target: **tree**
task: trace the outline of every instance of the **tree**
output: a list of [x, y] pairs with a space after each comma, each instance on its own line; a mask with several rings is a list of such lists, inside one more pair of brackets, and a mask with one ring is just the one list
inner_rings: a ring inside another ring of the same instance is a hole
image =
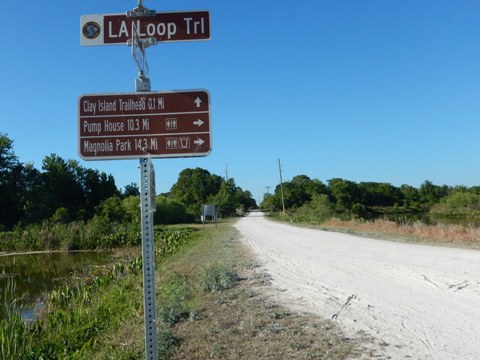
[[358, 185], [363, 197], [365, 206], [391, 207], [392, 206], [401, 204], [403, 200], [403, 195], [399, 189], [388, 183], [366, 182], [362, 182]]
[[191, 222], [193, 219], [192, 215], [187, 214], [187, 209], [185, 205], [174, 199], [171, 199], [163, 195], [161, 195], [156, 197], [156, 210], [154, 214], [154, 220], [155, 224], [175, 224]]
[[137, 184], [136, 183], [132, 183], [130, 184], [125, 186], [124, 188], [123, 195], [124, 197], [135, 196], [140, 196], [140, 190]]
[[199, 168], [192, 169], [188, 168], [180, 172], [177, 182], [171, 187], [171, 196], [185, 205], [189, 214], [195, 217], [199, 217], [201, 210], [201, 206], [206, 203], [208, 199], [214, 197], [220, 189], [223, 179], [219, 176], [210, 174], [207, 170]]
[[363, 204], [361, 196], [361, 192], [358, 186], [355, 182], [350, 181], [339, 178], [336, 178], [328, 180], [328, 186], [331, 193], [334, 199], [336, 206], [337, 210], [345, 211], [351, 211], [354, 209], [354, 205], [359, 204]]
[[70, 216], [75, 219], [76, 212], [84, 202], [84, 194], [82, 186], [78, 179], [79, 165], [77, 161], [72, 160], [66, 161], [55, 154], [45, 157], [42, 163], [42, 168], [44, 171], [42, 175], [44, 188], [44, 195], [42, 200], [45, 201], [47, 214], [44, 214], [49, 217], [60, 207], [68, 209]]
[[475, 216], [480, 214], [480, 195], [471, 192], [465, 191], [456, 191], [451, 194], [443, 198], [442, 198], [440, 202], [432, 207], [430, 211], [433, 214], [447, 216]]
[[[328, 188], [323, 183], [317, 179], [311, 179], [305, 175], [297, 175], [290, 181], [284, 181], [283, 188], [285, 208], [289, 209], [294, 208], [298, 208], [311, 201], [315, 195], [325, 194], [329, 194]], [[264, 199], [262, 202], [262, 207], [269, 208], [281, 208], [281, 189], [279, 183], [276, 187], [273, 195], [265, 194]]]
[[215, 197], [214, 201], [217, 206], [217, 214], [221, 217], [226, 217], [235, 215], [237, 207], [239, 204], [237, 197], [237, 189], [233, 177], [222, 183], [218, 192]]
[[20, 201], [22, 196], [21, 192], [21, 188], [19, 180], [22, 172], [22, 166], [14, 153], [13, 146], [13, 140], [9, 139], [7, 135], [0, 133], [0, 216], [0, 230], [3, 228], [9, 229], [18, 222], [18, 220], [21, 214], [21, 205]]
[[443, 197], [447, 196], [449, 192], [449, 188], [446, 186], [440, 186], [434, 185], [431, 181], [427, 180], [421, 184], [419, 189], [420, 199], [423, 204], [429, 208], [440, 201]]
[[257, 204], [250, 191], [246, 190], [246, 191], [243, 190], [239, 187], [237, 187], [237, 191], [236, 189], [237, 195], [236, 195], [238, 202], [238, 207], [241, 207], [241, 210], [245, 212], [251, 209], [257, 208]]
[[406, 208], [415, 208], [420, 206], [420, 194], [418, 189], [414, 187], [409, 185], [404, 184], [400, 186], [400, 190], [402, 194], [403, 202], [403, 206]]

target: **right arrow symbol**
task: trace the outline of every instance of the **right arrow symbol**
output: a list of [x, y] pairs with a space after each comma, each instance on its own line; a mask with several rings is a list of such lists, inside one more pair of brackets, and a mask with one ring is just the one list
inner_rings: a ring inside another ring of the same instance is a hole
[[193, 122], [193, 124], [198, 126], [199, 127], [205, 123], [201, 120], [199, 119], [197, 119], [197, 120]]
[[193, 142], [195, 143], [193, 144], [200, 146], [203, 144], [204, 144], [205, 140], [204, 142], [203, 140], [199, 138]]

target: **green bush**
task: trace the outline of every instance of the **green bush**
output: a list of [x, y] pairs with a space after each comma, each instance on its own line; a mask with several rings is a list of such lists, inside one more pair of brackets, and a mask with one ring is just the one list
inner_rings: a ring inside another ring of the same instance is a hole
[[190, 296], [190, 291], [188, 281], [186, 277], [175, 272], [159, 290], [159, 306], [158, 315], [164, 324], [173, 325], [183, 320], [188, 314], [184, 304]]
[[319, 223], [326, 220], [334, 215], [334, 206], [329, 199], [327, 195], [322, 194], [320, 195], [314, 195], [311, 201], [305, 204], [299, 208], [292, 212], [292, 216], [293, 220], [300, 221], [315, 222]]
[[206, 269], [202, 275], [201, 279], [200, 284], [201, 289], [207, 292], [223, 291], [232, 287], [237, 282], [239, 278], [237, 274], [234, 270], [230, 269], [223, 265], [212, 265]]
[[191, 230], [185, 229], [180, 230], [166, 231], [156, 238], [156, 244], [157, 242], [156, 251], [156, 255], [159, 261], [172, 255], [184, 248], [187, 243], [192, 239], [192, 235]]
[[431, 214], [445, 216], [480, 216], [480, 195], [474, 193], [463, 191], [457, 191], [452, 194], [448, 196], [443, 198], [440, 202], [432, 207], [430, 211]]

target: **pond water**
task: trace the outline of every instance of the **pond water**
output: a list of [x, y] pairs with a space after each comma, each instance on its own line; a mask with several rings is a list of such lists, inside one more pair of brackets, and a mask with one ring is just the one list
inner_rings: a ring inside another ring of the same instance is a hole
[[[44, 298], [47, 292], [61, 285], [65, 278], [77, 274], [79, 276], [88, 274], [93, 267], [106, 265], [112, 262], [112, 253], [108, 252], [57, 252], [53, 253], [42, 253], [20, 254], [0, 256], [0, 298], [3, 302], [6, 289], [9, 283], [13, 281], [15, 285], [15, 292], [13, 295], [17, 300], [17, 306], [22, 307], [27, 306], [26, 310], [22, 313], [22, 317], [29, 317], [32, 306], [42, 306]], [[0, 317], [3, 317], [4, 308], [2, 303], [0, 309]]]

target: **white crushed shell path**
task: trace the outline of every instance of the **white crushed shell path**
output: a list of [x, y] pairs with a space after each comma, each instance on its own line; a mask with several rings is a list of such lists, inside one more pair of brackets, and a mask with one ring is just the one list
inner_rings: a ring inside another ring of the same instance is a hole
[[338, 322], [349, 335], [361, 330], [377, 339], [376, 359], [480, 360], [480, 251], [476, 250], [409, 244], [372, 239], [325, 231], [297, 227], [268, 220], [260, 213], [254, 212], [236, 222], [235, 228], [242, 234], [242, 239], [253, 249], [265, 270], [272, 276], [274, 285], [283, 301], [296, 310], [314, 313]]

